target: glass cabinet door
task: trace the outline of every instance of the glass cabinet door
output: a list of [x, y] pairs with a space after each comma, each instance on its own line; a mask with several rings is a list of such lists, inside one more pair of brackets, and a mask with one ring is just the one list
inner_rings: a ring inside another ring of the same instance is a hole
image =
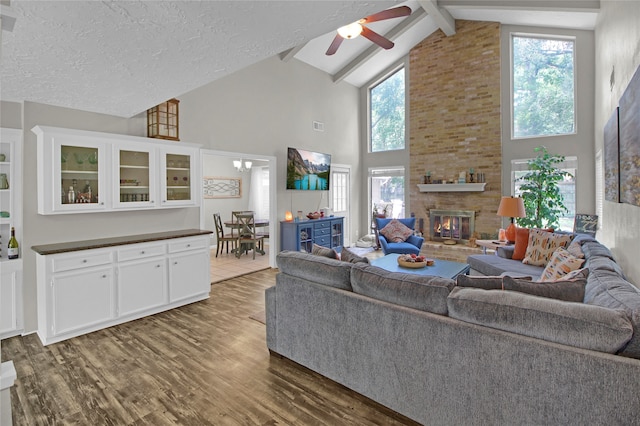
[[172, 204], [191, 205], [195, 203], [194, 199], [195, 195], [193, 178], [195, 177], [194, 172], [194, 158], [191, 152], [181, 152], [176, 150], [171, 152], [163, 152], [163, 158], [162, 165], [164, 173], [163, 205]]
[[116, 170], [117, 176], [114, 205], [117, 208], [152, 207], [155, 203], [155, 183], [157, 179], [154, 170], [154, 151], [136, 148], [129, 149], [115, 149], [114, 154], [116, 162]]
[[54, 210], [64, 211], [91, 210], [103, 209], [105, 204], [101, 197], [103, 193], [104, 177], [104, 149], [102, 145], [89, 143], [82, 145], [63, 142], [55, 146], [59, 163], [54, 165], [54, 173], [58, 176], [57, 183], [54, 187], [55, 196], [54, 203]]

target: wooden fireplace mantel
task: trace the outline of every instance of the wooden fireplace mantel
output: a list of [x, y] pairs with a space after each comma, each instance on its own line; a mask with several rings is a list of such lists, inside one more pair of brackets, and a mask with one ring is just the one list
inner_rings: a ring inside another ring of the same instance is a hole
[[485, 190], [486, 181], [482, 183], [464, 183], [442, 184], [417, 184], [420, 192], [481, 192]]

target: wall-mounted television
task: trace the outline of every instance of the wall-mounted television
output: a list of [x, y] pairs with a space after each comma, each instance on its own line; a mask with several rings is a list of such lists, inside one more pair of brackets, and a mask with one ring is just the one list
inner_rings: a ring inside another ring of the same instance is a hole
[[289, 147], [287, 158], [286, 189], [316, 191], [318, 190], [323, 191], [329, 190], [329, 185], [331, 161], [331, 155], [299, 149]]

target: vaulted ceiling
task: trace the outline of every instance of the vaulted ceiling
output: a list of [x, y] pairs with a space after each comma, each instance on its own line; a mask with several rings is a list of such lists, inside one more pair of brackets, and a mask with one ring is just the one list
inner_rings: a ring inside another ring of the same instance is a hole
[[[2, 67], [0, 75], [0, 100], [17, 102], [29, 101], [126, 117], [131, 117], [167, 99], [183, 94], [271, 56], [278, 55], [284, 60], [300, 60], [330, 74], [336, 82], [343, 81], [359, 87], [408, 53], [410, 49], [434, 31], [442, 30], [447, 35], [455, 34], [455, 19], [494, 21], [506, 24], [583, 29], [594, 29], [600, 0], [451, 0], [363, 1], [95, 1], [5, 0], [1, 2], [2, 26]], [[410, 16], [372, 23], [368, 27], [394, 41], [395, 45], [391, 50], [381, 49], [363, 37], [344, 41], [334, 56], [325, 55], [337, 28], [382, 10], [405, 4], [413, 10]]]

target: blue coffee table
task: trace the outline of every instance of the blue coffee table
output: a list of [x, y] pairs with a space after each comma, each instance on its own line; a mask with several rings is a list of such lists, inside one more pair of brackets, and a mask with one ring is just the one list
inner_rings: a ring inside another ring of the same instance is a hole
[[401, 255], [397, 254], [388, 254], [383, 257], [371, 260], [370, 264], [392, 272], [408, 273], [429, 276], [436, 276], [454, 279], [461, 274], [467, 274], [470, 269], [470, 265], [468, 264], [444, 260], [440, 260], [436, 259], [434, 265], [421, 268], [407, 268], [399, 266], [396, 259]]

